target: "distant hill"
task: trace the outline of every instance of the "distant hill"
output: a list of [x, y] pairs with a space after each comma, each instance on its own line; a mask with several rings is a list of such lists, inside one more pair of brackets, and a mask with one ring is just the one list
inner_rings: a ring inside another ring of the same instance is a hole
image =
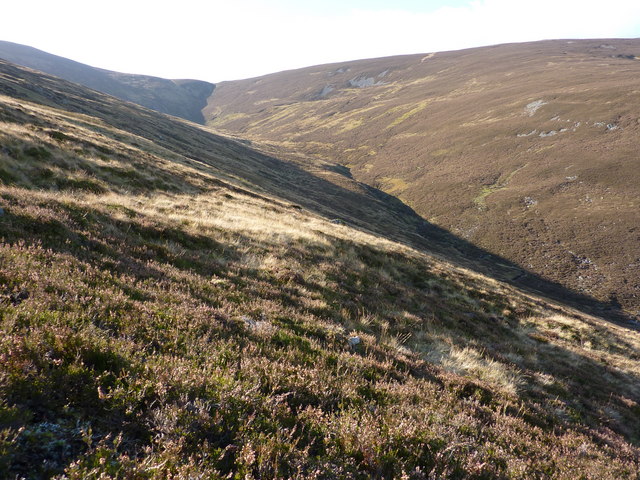
[[96, 68], [30, 47], [0, 40], [0, 58], [59, 77], [143, 106], [154, 110], [190, 120], [197, 123], [203, 123], [204, 119], [201, 111], [214, 88], [214, 84], [198, 80], [170, 80], [151, 76], [120, 73]]
[[503, 45], [465, 50], [354, 61], [288, 71], [245, 80], [219, 83], [204, 111], [207, 123], [216, 129], [345, 165], [356, 179], [395, 195], [431, 222], [476, 245], [573, 290], [625, 308], [632, 313], [640, 311], [640, 159], [637, 146], [640, 133], [640, 98], [637, 91], [640, 74], [640, 40], [560, 40]]
[[[585, 313], [594, 302], [555, 286], [556, 301], [499, 280], [516, 267], [430, 225], [394, 197], [354, 180], [343, 165], [214, 133], [206, 127], [162, 114], [64, 80], [0, 60], [0, 478], [134, 479], [241, 478], [280, 479], [577, 479], [638, 479], [640, 451], [640, 335], [636, 324], [611, 322], [612, 315], [594, 316]], [[500, 275], [487, 276], [463, 267], [482, 263], [484, 269]], [[580, 311], [564, 302], [577, 300]]]

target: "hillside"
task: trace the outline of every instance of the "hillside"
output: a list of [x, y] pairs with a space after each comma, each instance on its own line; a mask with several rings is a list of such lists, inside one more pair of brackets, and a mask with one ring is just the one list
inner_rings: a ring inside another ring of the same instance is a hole
[[[630, 479], [639, 477], [640, 439], [640, 333], [523, 292], [410, 246], [420, 219], [393, 200], [348, 178], [337, 165], [284, 155], [283, 160], [189, 123], [174, 119], [49, 76], [0, 61], [0, 478], [271, 478]], [[390, 231], [391, 240], [375, 231]]]
[[640, 313], [640, 233], [638, 221], [640, 190], [640, 163], [636, 148], [640, 127], [640, 102], [636, 83], [640, 73], [640, 40], [559, 40], [348, 62], [283, 72], [252, 79], [218, 84], [204, 112], [208, 124], [216, 129], [344, 165], [356, 179], [395, 195], [432, 223], [527, 270], [576, 292], [619, 306], [631, 314]]
[[133, 102], [151, 109], [190, 120], [197, 123], [203, 123], [204, 119], [201, 111], [204, 107], [215, 86], [210, 83], [198, 80], [171, 80], [150, 76], [121, 73], [97, 68], [44, 52], [31, 47], [0, 40], [0, 59], [38, 70], [128, 101]]

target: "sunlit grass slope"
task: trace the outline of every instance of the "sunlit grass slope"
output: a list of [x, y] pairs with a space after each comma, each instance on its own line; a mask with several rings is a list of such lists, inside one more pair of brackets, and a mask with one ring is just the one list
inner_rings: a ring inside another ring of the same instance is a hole
[[[363, 188], [327, 167], [308, 172], [200, 129], [10, 65], [1, 64], [0, 140], [0, 478], [175, 478], [432, 478], [578, 478], [609, 479], [638, 478], [640, 415], [640, 339], [638, 333], [533, 297], [374, 233], [377, 217], [394, 237], [412, 223]], [[308, 185], [319, 187], [303, 197]]]

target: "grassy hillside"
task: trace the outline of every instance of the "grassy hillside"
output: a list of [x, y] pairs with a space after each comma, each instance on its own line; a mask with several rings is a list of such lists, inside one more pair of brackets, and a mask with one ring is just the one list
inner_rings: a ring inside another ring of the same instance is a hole
[[637, 79], [640, 74], [640, 40], [564, 40], [486, 47], [468, 50], [367, 60], [306, 68], [218, 85], [204, 113], [209, 124], [217, 129], [345, 165], [356, 178], [402, 199], [431, 223], [570, 289], [621, 306], [634, 315], [640, 311], [640, 233], [638, 226], [640, 171], [636, 145], [640, 127]]
[[158, 111], [190, 120], [197, 123], [204, 123], [204, 118], [201, 111], [204, 107], [215, 86], [208, 82], [197, 80], [171, 80], [145, 75], [126, 74], [97, 68], [44, 52], [31, 47], [0, 40], [0, 59], [48, 73], [59, 77], [146, 107]]
[[[549, 302], [409, 247], [414, 215], [344, 175], [340, 168], [324, 161], [303, 169], [310, 162], [288, 155], [284, 161], [198, 127], [0, 61], [0, 478], [348, 478], [503, 478], [630, 479], [640, 477], [640, 333]], [[395, 240], [376, 234], [376, 228], [389, 231]]]

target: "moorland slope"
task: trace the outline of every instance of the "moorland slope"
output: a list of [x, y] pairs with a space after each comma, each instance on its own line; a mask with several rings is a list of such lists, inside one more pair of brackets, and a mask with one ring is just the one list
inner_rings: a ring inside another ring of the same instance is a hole
[[636, 143], [640, 132], [640, 98], [638, 92], [640, 40], [558, 40], [347, 62], [283, 72], [256, 78], [218, 84], [204, 111], [208, 124], [216, 129], [347, 166], [355, 178], [400, 198], [431, 223], [547, 279], [635, 314], [640, 310], [640, 227], [638, 221], [640, 190], [640, 163]]
[[[0, 61], [0, 478], [107, 478], [292, 478], [605, 479], [639, 478], [640, 338], [638, 332], [589, 316], [457, 266], [409, 245], [413, 213], [345, 176], [339, 166], [295, 156], [280, 159], [205, 129], [30, 70]], [[397, 240], [376, 234], [376, 222]]]

